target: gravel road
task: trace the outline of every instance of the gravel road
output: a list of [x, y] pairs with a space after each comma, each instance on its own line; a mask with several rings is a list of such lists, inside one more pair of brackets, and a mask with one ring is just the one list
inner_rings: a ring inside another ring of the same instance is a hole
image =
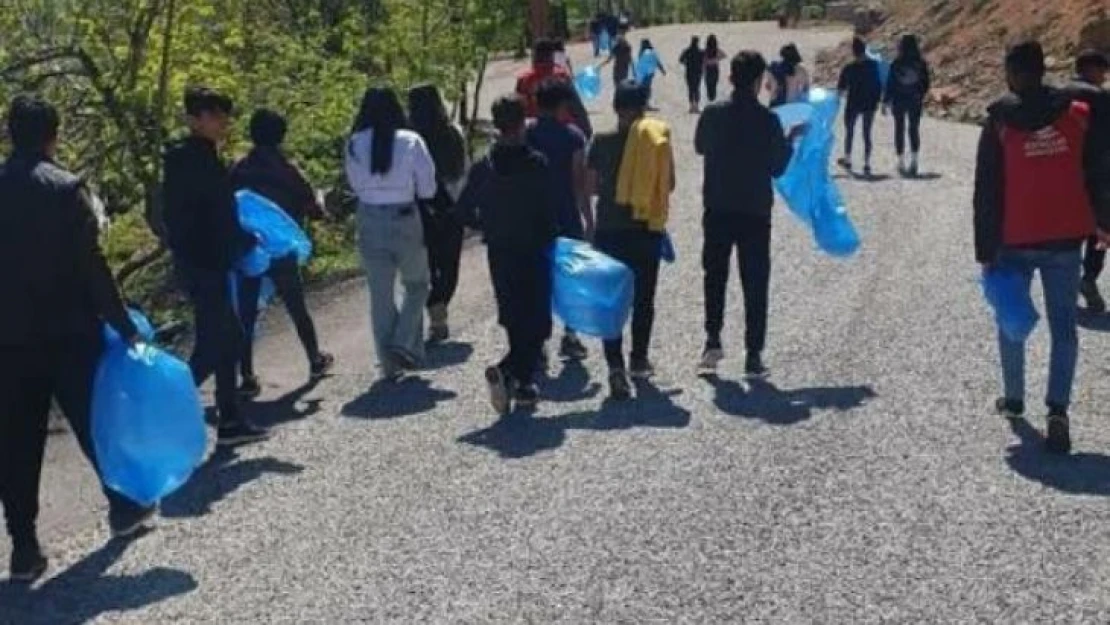
[[[680, 161], [673, 229], [679, 261], [663, 270], [653, 355], [662, 375], [632, 406], [607, 405], [599, 347], [584, 366], [554, 369], [544, 405], [534, 418], [498, 423], [487, 405], [480, 372], [502, 349], [482, 253], [468, 251], [454, 317], [455, 341], [434, 353], [429, 372], [393, 391], [373, 387], [365, 289], [357, 281], [319, 293], [316, 312], [325, 344], [339, 355], [339, 373], [315, 388], [298, 388], [305, 375], [298, 346], [282, 315], [274, 315], [258, 357], [268, 386], [258, 411], [278, 432], [267, 444], [215, 456], [183, 491], [167, 501], [159, 528], [131, 544], [109, 543], [90, 472], [56, 441], [44, 494], [53, 576], [28, 592], [0, 586], [0, 623], [130, 623], [563, 622], [569, 623], [902, 622], [1108, 622], [1110, 616], [1110, 429], [1097, 406], [1110, 396], [1103, 351], [1110, 347], [1110, 321], [1092, 320], [1084, 333], [1074, 423], [1077, 453], [1066, 461], [1044, 458], [1039, 446], [1040, 414], [1015, 428], [988, 412], [998, 387], [992, 323], [978, 293], [971, 244], [970, 200], [976, 128], [926, 120], [923, 180], [840, 181], [865, 245], [851, 261], [835, 261], [816, 252], [805, 230], [783, 209], [776, 216], [768, 381], [741, 382], [742, 302], [733, 283], [726, 339], [730, 357], [718, 382], [697, 379], [694, 366], [701, 346], [700, 163], [691, 149], [695, 117], [686, 114], [678, 54], [692, 34], [718, 33], [727, 52], [748, 46], [775, 53], [785, 36], [770, 24], [655, 28], [649, 33], [673, 74], [655, 82], [661, 114], [672, 122]], [[1047, 338], [1042, 327], [1034, 338], [1029, 388], [1043, 390]], [[791, 31], [808, 60], [844, 33]], [[889, 120], [879, 122], [877, 172], [894, 173]], [[493, 67], [489, 94], [511, 88], [513, 65]], [[603, 101], [592, 105], [600, 128], [614, 124]]]

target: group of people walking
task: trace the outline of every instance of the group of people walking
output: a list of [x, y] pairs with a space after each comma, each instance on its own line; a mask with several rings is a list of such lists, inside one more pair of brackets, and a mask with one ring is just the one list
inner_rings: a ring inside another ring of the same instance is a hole
[[[465, 134], [450, 121], [437, 88], [425, 84], [409, 91], [406, 110], [398, 93], [387, 86], [367, 89], [342, 150], [347, 181], [359, 200], [355, 227], [368, 285], [370, 326], [381, 376], [392, 381], [421, 366], [428, 348], [450, 337], [449, 312], [458, 281], [464, 227], [477, 229], [484, 239], [498, 322], [505, 329], [508, 351], [484, 372], [492, 406], [500, 414], [537, 405], [543, 393], [536, 383], [552, 333], [550, 249], [557, 236], [585, 240], [631, 269], [635, 284], [629, 352], [621, 337], [602, 341], [612, 399], [633, 399], [633, 380], [654, 375], [650, 352], [662, 245], [676, 181], [672, 133], [666, 121], [649, 115], [650, 86], [623, 75], [612, 97], [617, 126], [596, 133], [552, 41], [540, 41], [514, 92], [497, 98], [490, 111], [498, 137], [487, 153], [471, 165]], [[21, 270], [0, 284], [6, 304], [0, 314], [0, 491], [12, 544], [12, 579], [34, 581], [47, 567], [35, 532], [39, 482], [50, 398], [57, 398], [90, 462], [96, 463], [89, 435], [90, 396], [105, 322], [130, 344], [142, 342], [104, 260], [84, 184], [55, 162], [60, 122], [56, 109], [39, 97], [21, 96], [10, 106], [8, 127], [14, 150], [0, 172], [0, 256]], [[1110, 240], [1110, 153], [1104, 55], [1083, 54], [1077, 66], [1083, 83], [1061, 90], [1044, 86], [1044, 52], [1033, 42], [1012, 47], [1005, 59], [1011, 93], [993, 105], [979, 145], [974, 203], [977, 260], [987, 268], [1043, 275], [1053, 347], [1048, 395], [1048, 447], [1055, 452], [1069, 451], [1068, 409], [1076, 360], [1076, 302], [1081, 286], [1091, 308], [1099, 307], [1092, 277], [1080, 277], [1082, 244], [1097, 258]], [[237, 261], [259, 242], [239, 225], [234, 191], [247, 188], [270, 198], [296, 221], [328, 217], [302, 174], [281, 152], [288, 121], [272, 110], [257, 110], [250, 119], [251, 153], [228, 168], [218, 151], [228, 135], [233, 102], [214, 89], [188, 88], [183, 102], [189, 133], [166, 147], [163, 184], [164, 224], [158, 224], [195, 313], [196, 339], [190, 364], [198, 385], [215, 374], [219, 445], [259, 441], [269, 434], [242, 413], [242, 402], [261, 390], [250, 349], [260, 285], [256, 278], [242, 279], [235, 302], [227, 280]], [[768, 90], [774, 103], [799, 101], [809, 85], [798, 49], [787, 45], [773, 65], [756, 51], [741, 51], [728, 61], [732, 97], [708, 105], [698, 120], [693, 149], [704, 159], [703, 203], [704, 345], [698, 370], [712, 374], [724, 358], [725, 300], [733, 253], [738, 254], [745, 307], [745, 373], [765, 376], [774, 179], [783, 173], [806, 126], [786, 128], [760, 98]], [[871, 122], [880, 103], [892, 107], [898, 128], [909, 132], [912, 169], [920, 145], [919, 124], [929, 76], [915, 39], [905, 38], [885, 90], [861, 40], [841, 78], [849, 131], [862, 119], [869, 167]], [[328, 374], [335, 359], [322, 349], [306, 307], [296, 260], [279, 259], [268, 272], [294, 320], [312, 379]], [[1013, 418], [1024, 412], [1023, 345], [1002, 335], [1000, 346], [1005, 385], [997, 410]], [[709, 71], [726, 59], [712, 36], [703, 50], [695, 38], [681, 57], [691, 88], [691, 110], [701, 102], [694, 83], [716, 84]], [[107, 491], [113, 535], [133, 534], [156, 512]], [[587, 348], [573, 328], [565, 328], [559, 352], [564, 359], [588, 358]]]

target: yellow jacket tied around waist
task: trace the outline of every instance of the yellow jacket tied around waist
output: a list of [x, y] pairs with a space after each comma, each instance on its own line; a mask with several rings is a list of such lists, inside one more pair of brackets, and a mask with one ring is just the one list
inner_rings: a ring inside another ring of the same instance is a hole
[[631, 126], [624, 148], [616, 189], [616, 204], [631, 206], [634, 220], [645, 222], [651, 231], [662, 232], [665, 228], [669, 213], [669, 197], [673, 187], [673, 156], [671, 146], [670, 130], [666, 123], [659, 119], [643, 118], [638, 120]]

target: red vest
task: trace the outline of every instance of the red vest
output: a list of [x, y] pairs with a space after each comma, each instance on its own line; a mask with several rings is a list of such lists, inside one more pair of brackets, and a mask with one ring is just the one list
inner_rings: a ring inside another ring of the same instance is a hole
[[1006, 246], [1024, 246], [1089, 237], [1097, 227], [1084, 173], [1084, 150], [1090, 112], [1088, 105], [1076, 101], [1065, 114], [1052, 124], [1040, 130], [1030, 131], [1003, 126], [1000, 132], [1003, 151], [1005, 189], [1004, 194], [1003, 241]]
[[[538, 88], [543, 81], [549, 78], [554, 78], [571, 82], [572, 78], [568, 72], [560, 66], [552, 64], [543, 64], [533, 67], [518, 77], [516, 92], [524, 98], [527, 117], [532, 118], [538, 117], [538, 105], [536, 99], [536, 95]], [[559, 119], [565, 123], [574, 121], [572, 115]]]

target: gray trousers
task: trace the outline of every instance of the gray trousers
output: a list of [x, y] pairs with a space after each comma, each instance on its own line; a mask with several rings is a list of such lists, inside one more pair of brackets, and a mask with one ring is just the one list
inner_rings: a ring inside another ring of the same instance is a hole
[[[417, 361], [424, 359], [423, 316], [430, 289], [430, 274], [422, 224], [417, 207], [412, 203], [401, 205], [360, 205], [357, 215], [359, 249], [368, 283], [372, 331], [379, 363], [385, 374], [396, 372], [396, 365], [390, 355], [394, 351], [402, 351]], [[398, 276], [403, 289], [402, 303], [398, 309], [396, 287]]]

